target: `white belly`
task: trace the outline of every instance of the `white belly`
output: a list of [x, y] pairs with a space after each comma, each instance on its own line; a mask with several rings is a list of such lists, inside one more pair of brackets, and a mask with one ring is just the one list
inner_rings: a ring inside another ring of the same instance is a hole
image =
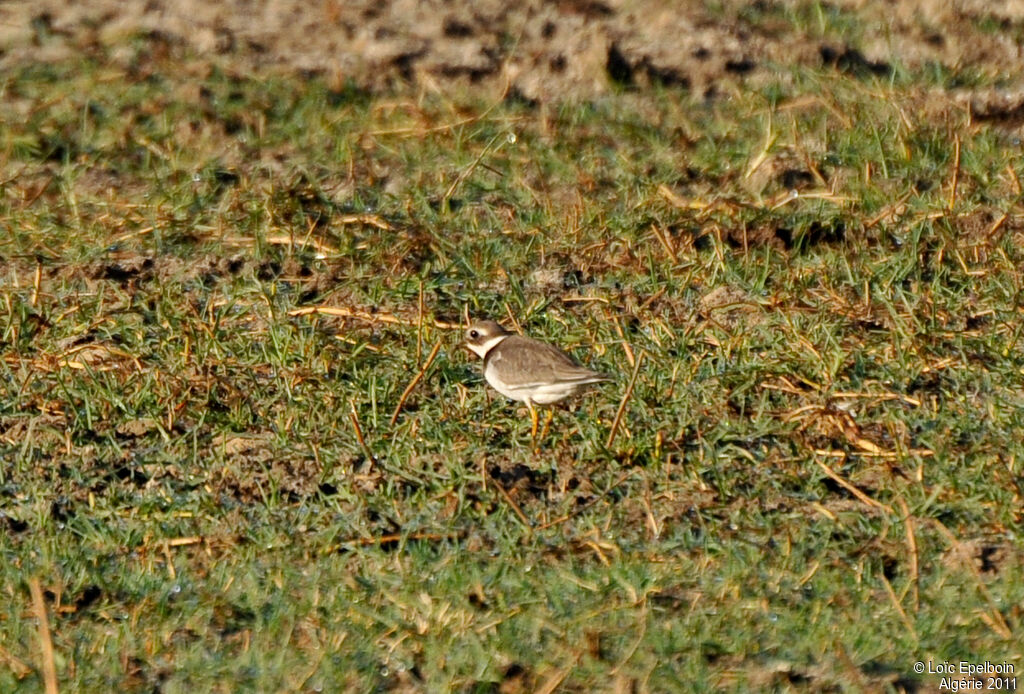
[[514, 388], [502, 383], [497, 377], [496, 370], [493, 365], [489, 364], [484, 371], [485, 378], [490, 385], [501, 394], [509, 398], [517, 401], [543, 405], [557, 402], [577, 392], [581, 384], [571, 383], [562, 383], [538, 385], [522, 388]]

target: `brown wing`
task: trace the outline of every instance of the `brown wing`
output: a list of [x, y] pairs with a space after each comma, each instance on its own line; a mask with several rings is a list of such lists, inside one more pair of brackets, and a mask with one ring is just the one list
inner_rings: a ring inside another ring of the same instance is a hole
[[502, 380], [512, 387], [522, 387], [537, 383], [578, 383], [582, 384], [608, 380], [605, 376], [579, 365], [566, 354], [554, 346], [517, 335], [510, 335], [500, 345], [500, 349], [495, 349], [488, 353], [485, 363], [485, 368], [489, 365], [499, 370]]

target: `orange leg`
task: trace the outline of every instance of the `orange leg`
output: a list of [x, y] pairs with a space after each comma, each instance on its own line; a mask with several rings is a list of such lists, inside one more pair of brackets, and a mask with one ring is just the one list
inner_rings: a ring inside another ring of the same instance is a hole
[[550, 431], [550, 427], [553, 419], [554, 414], [553, 409], [549, 408], [546, 413], [545, 421], [540, 438], [543, 440], [547, 437]]

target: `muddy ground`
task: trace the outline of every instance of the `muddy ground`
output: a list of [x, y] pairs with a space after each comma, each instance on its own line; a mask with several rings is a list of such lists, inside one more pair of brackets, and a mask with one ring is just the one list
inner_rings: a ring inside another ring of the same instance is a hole
[[796, 64], [886, 75], [896, 67], [975, 75], [1002, 86], [1002, 90], [975, 93], [956, 83], [943, 86], [962, 91], [980, 113], [1024, 113], [1024, 0], [908, 0], [894, 3], [874, 0], [719, 2], [640, 0], [534, 0], [512, 3], [501, 0], [322, 0], [226, 1], [174, 0], [34, 0], [0, 4], [0, 68], [97, 52], [116, 62], [135, 59], [125, 40], [142, 35], [237, 70], [267, 69], [322, 74], [334, 81], [377, 92], [390, 89], [441, 90], [470, 85], [499, 96], [505, 94], [540, 102], [564, 98], [592, 98], [611, 89], [657, 82], [689, 87], [695, 94], [712, 97], [777, 76], [780, 67]]

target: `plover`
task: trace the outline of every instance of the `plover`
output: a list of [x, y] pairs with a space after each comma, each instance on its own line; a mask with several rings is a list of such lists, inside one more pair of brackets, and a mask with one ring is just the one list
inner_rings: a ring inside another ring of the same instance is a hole
[[498, 392], [513, 400], [524, 402], [528, 407], [531, 419], [531, 437], [536, 440], [538, 421], [535, 405], [545, 405], [555, 403], [580, 392], [588, 385], [610, 380], [607, 376], [581, 366], [568, 355], [553, 345], [511, 333], [495, 321], [487, 320], [471, 325], [466, 333], [466, 347], [483, 359], [483, 374], [488, 383]]

